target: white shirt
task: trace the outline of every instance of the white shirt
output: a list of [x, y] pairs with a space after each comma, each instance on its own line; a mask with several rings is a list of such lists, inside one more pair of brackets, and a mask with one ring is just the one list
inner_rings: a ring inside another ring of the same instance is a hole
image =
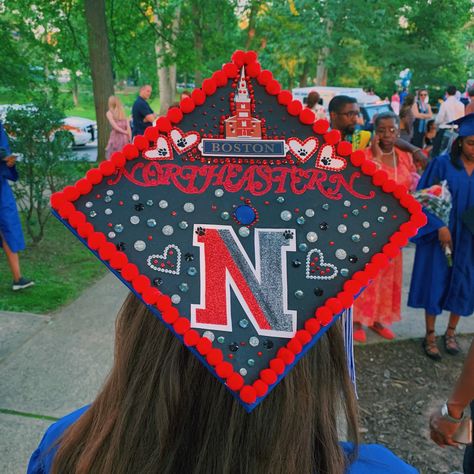
[[439, 125], [439, 128], [451, 128], [447, 124], [452, 121], [462, 117], [465, 115], [465, 111], [464, 104], [458, 100], [455, 96], [448, 96], [445, 102], [441, 104], [439, 111], [435, 120], [435, 123]]

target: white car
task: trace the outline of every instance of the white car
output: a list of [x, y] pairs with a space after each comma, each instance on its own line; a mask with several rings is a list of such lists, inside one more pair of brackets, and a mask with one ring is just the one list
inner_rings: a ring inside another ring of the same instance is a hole
[[67, 131], [71, 133], [72, 138], [74, 146], [83, 146], [87, 144], [96, 140], [97, 136], [97, 126], [96, 122], [85, 118], [73, 116], [71, 117], [66, 117], [63, 121], [64, 125], [63, 125], [62, 129]]

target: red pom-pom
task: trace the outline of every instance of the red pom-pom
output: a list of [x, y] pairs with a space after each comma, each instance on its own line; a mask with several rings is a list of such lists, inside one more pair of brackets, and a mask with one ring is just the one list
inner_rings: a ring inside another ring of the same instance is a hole
[[344, 291], [348, 292], [350, 294], [355, 295], [359, 293], [362, 287], [363, 286], [361, 282], [353, 280], [349, 280], [344, 283], [343, 287]]
[[209, 339], [205, 337], [201, 337], [201, 338], [196, 347], [198, 351], [201, 355], [206, 355], [212, 348], [212, 343]]
[[296, 331], [295, 337], [299, 340], [301, 344], [305, 345], [311, 341], [312, 337], [311, 333], [308, 331], [304, 329], [303, 329]]
[[183, 317], [179, 317], [173, 324], [173, 328], [174, 330], [177, 334], [182, 335], [186, 333], [190, 328], [190, 321], [187, 319]]
[[[110, 159], [118, 169], [124, 166], [126, 162], [126, 159], [122, 152], [114, 152], [111, 157]], [[147, 128], [151, 128], [153, 127], [149, 127]]]
[[256, 400], [257, 396], [257, 392], [256, 389], [252, 386], [248, 385], [244, 385], [240, 391], [240, 397], [243, 402], [247, 404], [253, 404]]
[[[212, 366], [216, 366], [223, 361], [223, 354], [221, 350], [217, 348], [211, 348], [207, 354], [206, 359], [208, 363]], [[198, 347], [198, 351], [201, 352], [199, 349], [199, 345]]]
[[369, 279], [370, 280], [372, 280], [378, 275], [379, 271], [379, 267], [373, 263], [367, 263], [365, 266], [364, 272], [365, 272]]
[[257, 77], [260, 73], [261, 71], [261, 67], [259, 63], [257, 62], [252, 62], [246, 66], [246, 73], [249, 77], [253, 78]]
[[185, 333], [183, 338], [185, 346], [191, 347], [195, 346], [200, 340], [201, 338], [199, 334], [196, 330], [191, 329]]
[[399, 247], [404, 247], [408, 242], [408, 237], [402, 232], [396, 232], [391, 236], [389, 240], [394, 244]]
[[112, 175], [115, 171], [116, 168], [115, 167], [114, 163], [108, 160], [107, 161], [103, 161], [99, 166], [100, 171], [101, 171], [104, 176], [108, 176]]
[[397, 184], [394, 189], [393, 193], [396, 198], [400, 199], [404, 196], [406, 196], [408, 191], [406, 187], [404, 185], [398, 184]]
[[161, 293], [158, 289], [151, 287], [149, 287], [143, 292], [142, 297], [144, 302], [149, 305], [154, 305], [158, 299]]
[[64, 188], [63, 191], [66, 200], [70, 201], [74, 201], [78, 199], [80, 195], [78, 190], [73, 186], [69, 185]]
[[[246, 52], [245, 51], [245, 56], [244, 61], [246, 65], [253, 63], [257, 61], [257, 54], [255, 51], [251, 50]], [[247, 68], [246, 69], [247, 71]]]
[[[420, 228], [426, 225], [427, 221], [427, 219], [426, 215], [422, 212], [417, 212], [411, 216], [410, 221], [417, 227], [415, 228]], [[411, 236], [415, 235], [416, 231], [415, 229], [415, 233], [407, 234]]]
[[285, 369], [285, 364], [283, 360], [278, 358], [275, 358], [270, 361], [270, 368], [276, 372], [279, 375], [283, 374], [283, 373]]
[[371, 262], [375, 264], [380, 269], [386, 268], [389, 264], [389, 260], [387, 256], [385, 254], [381, 253], [377, 253], [371, 258]]
[[115, 245], [110, 242], [106, 242], [100, 246], [99, 251], [99, 257], [103, 260], [109, 261], [112, 257], [117, 251]]
[[390, 179], [388, 179], [382, 184], [382, 188], [384, 192], [388, 193], [392, 193], [395, 189], [397, 185], [397, 184], [394, 180]]
[[324, 119], [318, 119], [313, 125], [313, 130], [316, 134], [320, 134], [321, 135], [326, 133], [329, 128], [330, 124], [328, 120]]
[[388, 175], [385, 171], [381, 170], [377, 170], [372, 177], [372, 181], [374, 185], [378, 186], [382, 186], [384, 182], [388, 179]]
[[258, 379], [252, 385], [255, 389], [258, 397], [261, 397], [265, 395], [268, 391], [268, 385], [264, 382], [262, 380]]
[[321, 326], [319, 322], [316, 318], [311, 318], [306, 321], [304, 326], [307, 331], [311, 334], [314, 335], [319, 332]]
[[336, 298], [332, 297], [333, 298], [329, 298], [326, 302], [325, 305], [329, 307], [334, 314], [338, 314], [343, 311], [343, 307], [340, 301]]
[[301, 111], [303, 107], [300, 101], [298, 100], [293, 100], [288, 104], [287, 109], [288, 113], [293, 116], [298, 116]]
[[336, 145], [337, 143], [341, 141], [341, 134], [339, 130], [334, 129], [324, 134], [323, 138], [324, 138], [326, 144], [332, 145]]
[[349, 156], [352, 152], [352, 144], [346, 141], [342, 141], [338, 143], [337, 150], [337, 154], [341, 156]]
[[361, 150], [355, 150], [351, 155], [350, 160], [351, 158], [351, 163], [355, 166], [360, 167], [366, 160], [364, 152]]
[[137, 266], [131, 263], [127, 263], [123, 268], [121, 274], [123, 278], [127, 281], [131, 281], [140, 274]]
[[[160, 132], [164, 132], [167, 133], [171, 131], [172, 127], [171, 123], [168, 117], [164, 116], [158, 118], [156, 122], [156, 126]], [[195, 90], [193, 93], [194, 94]]]
[[208, 78], [203, 81], [202, 85], [202, 89], [205, 93], [205, 94], [209, 96], [214, 94], [215, 93], [217, 88], [217, 84], [215, 80]]
[[324, 307], [320, 307], [316, 310], [315, 315], [319, 322], [324, 326], [328, 325], [333, 319], [334, 314], [331, 309], [327, 306], [322, 306]]
[[264, 86], [273, 79], [273, 75], [271, 71], [267, 70], [262, 70], [258, 76], [257, 77], [257, 81], [260, 85]]
[[[159, 133], [158, 127], [154, 126], [150, 126], [146, 128], [144, 132], [144, 135], [147, 141], [155, 141], [158, 139]], [[148, 143], [147, 144], [146, 146], [148, 146]]]
[[84, 224], [79, 226], [77, 230], [78, 234], [81, 238], [86, 239], [88, 236], [94, 232], [94, 229], [91, 223], [87, 222]]
[[395, 258], [400, 252], [400, 248], [396, 245], [393, 243], [389, 243], [385, 245], [384, 245], [382, 249], [384, 254], [391, 258]]
[[400, 199], [400, 205], [406, 208], [410, 207], [414, 199], [411, 195], [407, 194], [404, 194]]
[[362, 163], [361, 168], [364, 174], [371, 176], [374, 175], [377, 170], [376, 164], [373, 162], [369, 160], [367, 160]]
[[122, 252], [116, 252], [110, 261], [110, 266], [114, 269], [118, 270], [123, 268], [128, 262], [128, 259], [126, 255]]
[[221, 87], [226, 85], [228, 81], [228, 79], [226, 75], [223, 71], [215, 71], [212, 76], [212, 79], [214, 79], [217, 85], [217, 86]]
[[226, 74], [228, 78], [235, 78], [239, 73], [239, 71], [236, 65], [232, 63], [228, 63], [224, 65], [222, 69], [225, 74]]
[[122, 151], [128, 161], [136, 158], [139, 156], [139, 151], [137, 147], [132, 144], [128, 144], [126, 145], [125, 145]]
[[[166, 323], [170, 325], [174, 323], [179, 317], [179, 312], [177, 308], [175, 307], [169, 307], [161, 313], [163, 321]], [[200, 337], [199, 334], [198, 337]]]
[[299, 354], [302, 350], [302, 345], [299, 341], [298, 339], [294, 338], [287, 343], [286, 347], [294, 354]]
[[183, 113], [191, 113], [195, 108], [195, 104], [194, 100], [190, 97], [186, 97], [181, 100], [180, 105], [180, 109], [181, 109]]
[[271, 95], [276, 95], [280, 92], [281, 88], [281, 87], [277, 80], [273, 79], [267, 83], [265, 89], [266, 87], [266, 92]]
[[144, 275], [137, 275], [132, 281], [132, 285], [135, 290], [139, 293], [142, 294], [146, 289], [150, 288], [151, 283], [149, 278]]
[[363, 285], [361, 286], [366, 286], [368, 284], [369, 280], [369, 275], [364, 271], [356, 271], [352, 277], [352, 279], [353, 279], [361, 283]]
[[275, 371], [271, 369], [263, 369], [260, 373], [260, 377], [262, 381], [266, 383], [267, 385], [271, 385], [275, 383], [278, 379], [277, 375]]
[[295, 358], [294, 356], [294, 352], [293, 352], [287, 348], [283, 347], [277, 351], [277, 357], [282, 359], [284, 361], [286, 365], [289, 365], [293, 363]]
[[303, 108], [299, 115], [299, 120], [304, 124], [308, 124], [306, 125], [312, 124], [315, 120], [316, 116], [312, 110], [308, 108]]
[[231, 60], [232, 58], [233, 63], [239, 68], [243, 66], [245, 61], [246, 56], [244, 51], [240, 50], [236, 50], [232, 55]]
[[233, 372], [233, 367], [231, 363], [225, 361], [218, 364], [215, 369], [216, 373], [219, 377], [224, 379], [230, 376]]
[[58, 211], [59, 215], [64, 219], [68, 219], [71, 214], [76, 210], [74, 206], [71, 202], [67, 201], [61, 205], [61, 206]]
[[92, 184], [85, 178], [81, 178], [76, 182], [75, 187], [81, 196], [89, 193], [92, 189]]
[[163, 312], [172, 307], [172, 302], [170, 297], [162, 294], [158, 299], [156, 303], [156, 306], [160, 312]]
[[100, 246], [106, 242], [106, 238], [104, 234], [100, 232], [93, 232], [88, 238], [88, 246], [93, 250], [98, 250]]
[[337, 294], [337, 297], [341, 303], [343, 308], [346, 309], [350, 308], [352, 305], [354, 300], [353, 295], [352, 296], [349, 292], [343, 291], [342, 291]]
[[[414, 236], [417, 232], [417, 227], [415, 223], [415, 222], [410, 221], [404, 223], [400, 226], [400, 230], [408, 236], [410, 237]], [[425, 221], [426, 220], [426, 216], [424, 216]], [[411, 219], [413, 219], [413, 215]]]
[[52, 208], [56, 210], [58, 210], [66, 201], [66, 199], [63, 192], [57, 192], [53, 194], [52, 194], [50, 198], [50, 203]]
[[76, 229], [80, 226], [84, 224], [86, 222], [86, 218], [84, 214], [82, 212], [78, 211], [73, 211], [69, 217], [69, 222], [72, 227]]
[[245, 382], [243, 378], [239, 373], [235, 372], [234, 371], [226, 380], [226, 384], [231, 390], [236, 391], [240, 390], [243, 386]]
[[278, 94], [277, 99], [278, 103], [282, 105], [286, 106], [293, 100], [291, 92], [287, 90], [283, 90]]
[[102, 172], [99, 169], [95, 168], [88, 171], [87, 170], [86, 177], [89, 182], [93, 184], [93, 185], [98, 184], [102, 181], [103, 176]]
[[167, 115], [168, 118], [172, 124], [176, 124], [180, 122], [183, 118], [183, 114], [180, 108], [176, 107], [172, 107], [168, 110]]
[[133, 143], [138, 149], [139, 150], [144, 150], [147, 148], [148, 148], [149, 141], [145, 136], [139, 135], [138, 135], [134, 137]]

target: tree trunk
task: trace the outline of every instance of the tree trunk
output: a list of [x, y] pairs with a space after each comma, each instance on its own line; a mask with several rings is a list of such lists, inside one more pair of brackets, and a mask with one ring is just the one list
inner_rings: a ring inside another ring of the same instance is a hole
[[[328, 46], [324, 46], [321, 50], [318, 59], [317, 63], [316, 80], [316, 85], [323, 86], [327, 86], [328, 76], [328, 69], [326, 63], [326, 61], [330, 54], [330, 49]], [[332, 20], [327, 20], [326, 25], [326, 37], [329, 43], [332, 34], [333, 24]]]
[[[79, 104], [79, 89], [78, 82], [77, 78], [75, 74], [72, 74], [72, 94], [74, 106], [77, 107]], [[71, 73], [73, 72], [72, 70]]]
[[92, 79], [95, 108], [98, 128], [98, 161], [105, 160], [105, 149], [110, 132], [110, 126], [106, 116], [108, 105], [108, 98], [114, 94], [114, 87], [109, 43], [105, 13], [105, 0], [84, 0], [85, 15], [87, 24], [89, 53]]
[[202, 60], [203, 56], [203, 40], [200, 28], [196, 28], [194, 36], [194, 46], [196, 54], [197, 63], [198, 65], [194, 75], [195, 86], [199, 88], [202, 84], [203, 78], [202, 69], [201, 69], [203, 62]]
[[305, 87], [307, 84], [308, 77], [309, 71], [309, 62], [307, 59], [304, 63], [303, 68], [302, 74], [301, 74], [299, 82], [299, 87]]
[[248, 50], [250, 49], [254, 39], [256, 30], [256, 18], [259, 10], [261, 6], [262, 2], [261, 0], [254, 0], [251, 2], [248, 20], [248, 25], [246, 39], [245, 49]]

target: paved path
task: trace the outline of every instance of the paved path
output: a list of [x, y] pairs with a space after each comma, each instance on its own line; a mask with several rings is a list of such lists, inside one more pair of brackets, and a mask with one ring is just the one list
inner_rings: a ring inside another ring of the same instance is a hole
[[[11, 474], [24, 473], [30, 455], [37, 445], [44, 431], [51, 421], [40, 417], [60, 417], [92, 401], [110, 368], [113, 355], [114, 320], [118, 310], [127, 293], [127, 289], [110, 273], [83, 293], [76, 301], [58, 312], [48, 316], [19, 313], [0, 313], [0, 454], [0, 473]], [[400, 338], [422, 337], [424, 331], [423, 312], [403, 307], [402, 322], [393, 326]], [[414, 247], [405, 248], [404, 302], [406, 301], [409, 279], [409, 270], [412, 265]], [[474, 317], [461, 320], [459, 330], [465, 333], [474, 333]], [[368, 343], [381, 342], [380, 336], [369, 331]], [[439, 324], [440, 332], [444, 331], [447, 315], [442, 315], [443, 322]]]

